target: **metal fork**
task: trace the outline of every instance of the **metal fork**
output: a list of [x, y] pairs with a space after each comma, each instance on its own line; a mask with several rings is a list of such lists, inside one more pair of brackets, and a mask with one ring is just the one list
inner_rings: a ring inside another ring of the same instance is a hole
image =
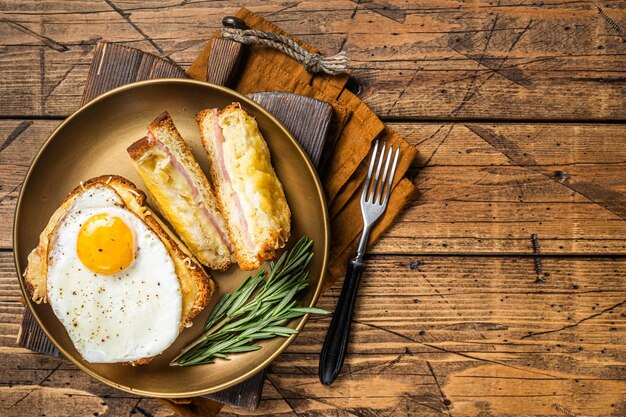
[[[340, 297], [335, 310], [321, 353], [319, 368], [319, 377], [322, 384], [329, 385], [335, 380], [341, 369], [344, 360], [349, 337], [351, 320], [361, 275], [364, 268], [363, 258], [371, 229], [383, 214], [387, 207], [400, 153], [399, 147], [395, 152], [390, 170], [393, 148], [391, 144], [387, 149], [383, 143], [380, 155], [378, 152], [379, 144], [378, 140], [374, 146], [366, 179], [360, 202], [364, 226], [359, 243], [356, 256], [349, 261], [346, 275]], [[377, 158], [378, 162], [375, 175], [371, 177]], [[384, 161], [384, 169], [381, 174]]]

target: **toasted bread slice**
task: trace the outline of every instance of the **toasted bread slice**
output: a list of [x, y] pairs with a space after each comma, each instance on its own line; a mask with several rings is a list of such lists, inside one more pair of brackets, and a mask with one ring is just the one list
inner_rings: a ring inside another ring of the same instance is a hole
[[[174, 263], [174, 268], [180, 284], [182, 296], [182, 306], [180, 331], [192, 325], [192, 320], [208, 303], [216, 288], [215, 284], [199, 263], [182, 243], [145, 204], [146, 196], [141, 190], [137, 189], [133, 183], [119, 176], [111, 175], [91, 179], [77, 187], [67, 196], [61, 205], [54, 213], [40, 236], [39, 245], [28, 255], [28, 265], [24, 274], [24, 280], [29, 296], [37, 303], [48, 302], [47, 291], [47, 280], [49, 245], [54, 229], [63, 218], [72, 205], [77, 196], [93, 187], [105, 185], [115, 191], [121, 198], [128, 209], [136, 215], [160, 238]], [[143, 358], [130, 364], [134, 365], [147, 363], [153, 358]]]
[[185, 244], [201, 263], [214, 270], [226, 270], [234, 260], [233, 249], [229, 240], [226, 224], [219, 210], [212, 188], [187, 145], [176, 128], [169, 114], [165, 111], [148, 126], [148, 136], [132, 144], [127, 150], [137, 171], [156, 202], [160, 211], [169, 222]]
[[290, 210], [281, 184], [272, 166], [269, 150], [255, 119], [244, 110], [239, 103], [233, 103], [221, 111], [217, 109], [209, 109], [202, 111], [196, 116], [199, 126], [203, 145], [208, 155], [212, 180], [215, 187], [219, 205], [227, 223], [230, 236], [240, 268], [246, 270], [258, 269], [262, 261], [276, 259], [278, 249], [283, 248], [290, 234]]

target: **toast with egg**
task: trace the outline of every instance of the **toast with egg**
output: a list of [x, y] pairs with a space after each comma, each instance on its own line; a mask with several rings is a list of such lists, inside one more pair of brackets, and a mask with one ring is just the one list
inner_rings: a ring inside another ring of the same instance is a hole
[[214, 270], [226, 270], [234, 261], [233, 248], [229, 240], [226, 224], [220, 212], [211, 186], [184, 140], [176, 128], [170, 115], [165, 111], [149, 125], [147, 136], [132, 144], [127, 150], [137, 171], [143, 180], [161, 212], [178, 234], [181, 239], [201, 263]]
[[[56, 315], [68, 331], [73, 342], [83, 357], [90, 362], [145, 364], [172, 344], [176, 337], [208, 303], [216, 288], [214, 282], [184, 245], [147, 206], [145, 194], [129, 181], [119, 176], [111, 175], [90, 179], [74, 189], [54, 213], [40, 236], [39, 244], [29, 255], [24, 277], [25, 286], [30, 297], [37, 303], [50, 303]], [[134, 225], [129, 229], [133, 259], [118, 268], [117, 262], [126, 257], [116, 252], [124, 240], [119, 228], [105, 238], [92, 232], [85, 239], [84, 228], [93, 220], [102, 222], [101, 217], [108, 212], [122, 213], [127, 226]], [[158, 347], [137, 346], [137, 352], [151, 352], [144, 356], [133, 351], [134, 347], [125, 340], [134, 335], [132, 326], [141, 328], [146, 322], [155, 329], [145, 336], [162, 344]], [[105, 320], [108, 314], [120, 319], [116, 335], [92, 324], [90, 318], [106, 317], [99, 322], [105, 327], [111, 319]], [[106, 356], [106, 350], [117, 341], [126, 352], [119, 360]], [[170, 323], [168, 340], [158, 340], [162, 332], [165, 322]], [[71, 270], [58, 267], [73, 257], [77, 257]], [[97, 197], [111, 207], [105, 210], [90, 201]], [[155, 283], [156, 277], [168, 268], [171, 274]], [[92, 336], [97, 333], [96, 340], [85, 340], [86, 325]], [[180, 317], [169, 317], [163, 312], [175, 311]], [[115, 264], [113, 269], [97, 269], [109, 263]], [[124, 270], [136, 270], [136, 276], [130, 277]], [[160, 312], [162, 317], [150, 317], [153, 311]], [[132, 278], [133, 285], [120, 286]], [[64, 320], [66, 315], [73, 318], [71, 322]], [[145, 256], [156, 250], [157, 256]], [[111, 244], [115, 250], [106, 253]], [[174, 306], [169, 310], [168, 302]], [[135, 292], [128, 289], [140, 288]], [[137, 312], [143, 312], [143, 318]]]
[[233, 103], [220, 111], [216, 109], [206, 109], [197, 114], [196, 118], [199, 125], [202, 142], [209, 159], [211, 177], [216, 190], [217, 199], [228, 227], [229, 235], [234, 247], [239, 267], [244, 270], [258, 269], [262, 261], [276, 259], [277, 250], [284, 247], [289, 237], [291, 215], [282, 185], [275, 173], [268, 148], [255, 119], [244, 110], [239, 103]]

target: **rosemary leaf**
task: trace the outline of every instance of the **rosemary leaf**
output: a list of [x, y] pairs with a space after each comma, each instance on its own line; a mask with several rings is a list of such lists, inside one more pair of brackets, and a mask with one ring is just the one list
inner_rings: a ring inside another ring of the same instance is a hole
[[313, 255], [313, 241], [307, 237], [302, 237], [291, 250], [282, 254], [278, 260], [271, 262], [269, 275], [265, 270], [259, 270], [255, 275], [248, 277], [236, 291], [224, 295], [210, 314], [204, 326], [205, 332], [185, 348], [169, 365], [187, 366], [214, 363], [215, 358], [228, 359], [230, 354], [254, 351], [262, 348], [255, 341], [280, 337], [289, 337], [299, 331], [285, 326], [289, 320], [308, 314], [329, 314], [325, 309], [310, 307], [298, 307], [296, 298], [299, 292], [308, 286], [309, 265]]
[[226, 353], [240, 353], [254, 351], [259, 350], [263, 347], [256, 345], [252, 345], [248, 346], [234, 347], [223, 351]]
[[328, 314], [327, 310], [315, 307], [295, 307], [291, 309], [291, 312], [295, 313], [310, 314]]

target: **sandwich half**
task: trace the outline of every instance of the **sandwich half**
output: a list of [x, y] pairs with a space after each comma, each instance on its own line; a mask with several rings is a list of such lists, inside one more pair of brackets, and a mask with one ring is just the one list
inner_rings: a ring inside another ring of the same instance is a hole
[[164, 112], [149, 125], [147, 136], [132, 144], [127, 150], [137, 171], [141, 177], [160, 210], [187, 246], [201, 263], [214, 270], [226, 270], [234, 261], [233, 248], [228, 238], [228, 233], [225, 221], [219, 210], [212, 188], [187, 145], [176, 128], [172, 119], [168, 113]]
[[222, 110], [212, 109], [203, 110], [196, 116], [199, 126], [203, 145], [208, 155], [211, 175], [220, 207], [226, 221], [231, 241], [234, 247], [236, 257], [240, 268], [246, 270], [258, 269], [262, 261], [276, 259], [277, 250], [284, 247], [289, 237], [291, 213], [281, 183], [277, 177], [272, 165], [269, 150], [255, 119], [244, 110], [239, 103], [233, 103]]
[[28, 294], [37, 303], [49, 303], [54, 313], [64, 326], [77, 350], [87, 361], [95, 363], [129, 363], [134, 365], [146, 363], [169, 347], [184, 328], [191, 326], [192, 320], [208, 303], [216, 288], [213, 281], [185, 246], [145, 204], [145, 194], [124, 178], [112, 175], [94, 178], [75, 188], [54, 213], [40, 236], [38, 246], [29, 254], [24, 279]]

